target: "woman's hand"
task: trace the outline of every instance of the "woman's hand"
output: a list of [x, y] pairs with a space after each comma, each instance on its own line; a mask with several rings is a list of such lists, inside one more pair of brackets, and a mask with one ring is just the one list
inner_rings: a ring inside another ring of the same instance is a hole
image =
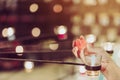
[[[73, 47], [72, 51], [75, 56], [79, 58], [81, 58], [81, 59], [85, 64], [85, 56], [91, 54], [91, 53], [95, 53], [101, 55], [102, 56], [101, 65], [101, 71], [103, 74], [107, 79], [108, 80], [120, 80], [120, 69], [114, 62], [111, 58], [110, 56], [103, 48], [99, 47], [94, 47], [93, 44], [89, 44], [85, 43], [87, 45], [83, 45], [83, 47], [80, 45], [82, 45], [81, 40], [79, 44], [79, 40], [75, 40], [74, 39], [73, 44], [74, 45], [74, 42], [76, 44], [77, 42], [77, 45], [74, 46]], [[85, 40], [83, 37], [82, 41], [84, 39]], [[83, 42], [85, 42], [84, 40]]]

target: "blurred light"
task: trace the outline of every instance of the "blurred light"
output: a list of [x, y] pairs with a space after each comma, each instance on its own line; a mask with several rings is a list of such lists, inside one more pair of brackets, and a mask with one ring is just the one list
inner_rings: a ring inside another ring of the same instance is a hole
[[32, 4], [31, 4], [29, 8], [30, 12], [34, 13], [35, 12], [37, 11], [39, 7], [38, 4], [34, 3]]
[[75, 24], [80, 24], [80, 23], [82, 20], [80, 15], [75, 15], [71, 17], [71, 22], [73, 22]]
[[86, 36], [86, 41], [89, 43], [94, 43], [96, 40], [96, 36], [92, 34], [90, 34]]
[[110, 21], [109, 17], [107, 13], [103, 13], [99, 14], [99, 21], [100, 25], [104, 26], [108, 26], [110, 22]]
[[63, 8], [64, 7], [60, 4], [56, 4], [53, 6], [53, 10], [55, 13], [59, 13], [62, 12]]
[[72, 1], [69, 0], [62, 0], [67, 3]]
[[102, 35], [99, 35], [98, 40], [99, 43], [103, 43], [107, 41], [106, 35], [102, 34], [104, 35], [100, 34]]
[[96, 0], [83, 0], [83, 2], [84, 4], [90, 6], [88, 5], [92, 6], [91, 5], [93, 6], [97, 4]]
[[107, 4], [108, 2], [108, 0], [98, 0], [99, 4]]
[[7, 34], [8, 28], [4, 28], [2, 31], [2, 35], [3, 37], [7, 37], [8, 35]]
[[120, 4], [120, 0], [116, 0], [117, 3]]
[[8, 37], [14, 35], [15, 31], [12, 27], [10, 27], [7, 29], [7, 33]]
[[108, 40], [111, 41], [116, 41], [116, 40], [118, 36], [118, 30], [115, 28], [108, 28], [107, 31], [106, 35]]
[[96, 20], [95, 14], [91, 13], [86, 13], [84, 17], [84, 22], [83, 20], [84, 25], [85, 25], [89, 26], [94, 24], [95, 22], [95, 18]]
[[53, 44], [49, 44], [49, 48], [52, 50], [57, 50], [59, 46], [59, 44], [57, 43], [51, 43]]
[[120, 13], [115, 13], [113, 17], [113, 22], [115, 26], [119, 26], [120, 24]]
[[79, 71], [81, 74], [85, 74], [86, 72], [85, 66], [79, 66]]
[[101, 46], [105, 49], [103, 50], [109, 51], [113, 51], [113, 43], [109, 42], [104, 42], [106, 43], [102, 43]]
[[91, 27], [91, 33], [97, 36], [99, 36], [101, 33], [101, 26], [100, 26], [96, 24], [92, 26]]
[[63, 34], [67, 33], [67, 27], [63, 25], [59, 26], [58, 26], [55, 28], [54, 29], [55, 34]]
[[63, 25], [59, 26], [58, 26], [54, 28], [54, 33], [59, 36], [57, 37], [61, 40], [67, 39], [67, 27]]
[[73, 25], [71, 29], [71, 33], [75, 35], [75, 36], [79, 36], [81, 33], [80, 25]]
[[13, 10], [15, 10], [17, 7], [17, 1], [19, 0], [6, 0], [6, 6], [5, 4], [6, 8]]
[[29, 61], [25, 61], [24, 64], [25, 69], [27, 72], [31, 72], [34, 67], [34, 62]]
[[38, 27], [34, 27], [36, 28], [33, 28], [31, 34], [32, 32], [32, 36], [36, 37], [40, 37], [39, 36], [41, 32], [41, 31]]
[[67, 28], [65, 26], [61, 26], [59, 27], [58, 28], [58, 34], [65, 34], [67, 32]]
[[53, 1], [54, 0], [44, 0], [45, 3], [49, 3]]
[[82, 1], [80, 0], [73, 0], [72, 1], [74, 4], [78, 4]]
[[15, 33], [14, 35], [15, 31], [12, 27], [8, 27], [10, 28], [4, 28], [2, 31], [2, 35], [3, 37], [7, 37], [9, 41], [15, 40]]
[[16, 36], [15, 38], [15, 35], [11, 35], [13, 36], [8, 36], [8, 40], [11, 41], [15, 40]]
[[18, 47], [17, 45], [15, 49], [16, 53], [20, 53], [16, 55], [22, 56], [22, 54], [24, 51], [24, 50], [23, 46], [19, 45]]

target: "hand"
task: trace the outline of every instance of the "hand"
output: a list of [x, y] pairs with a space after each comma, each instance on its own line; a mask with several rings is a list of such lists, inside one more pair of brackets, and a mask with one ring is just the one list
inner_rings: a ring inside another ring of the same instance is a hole
[[73, 53], [76, 57], [81, 58], [84, 63], [85, 63], [85, 56], [89, 54], [86, 54], [86, 52], [90, 54], [92, 54], [90, 52], [98, 54], [102, 56], [101, 67], [101, 71], [103, 74], [107, 79], [108, 80], [120, 80], [120, 69], [114, 62], [111, 58], [110, 56], [103, 48], [99, 47], [95, 47], [92, 45], [88, 44], [84, 52], [84, 50], [80, 50], [82, 51], [79, 53], [78, 49], [79, 51], [78, 47], [73, 47], [72, 52], [73, 50]]
[[76, 47], [73, 47], [72, 51], [74, 55], [78, 58], [79, 58], [85, 63], [86, 63], [85, 60], [85, 56], [92, 54], [98, 54], [102, 56], [102, 58], [101, 62], [104, 63], [102, 66], [101, 70], [104, 71], [106, 66], [109, 61], [111, 61], [111, 59], [109, 55], [103, 48], [99, 47], [95, 47], [91, 44], [87, 44], [87, 47], [81, 50], [81, 52], [77, 51], [80, 50]]

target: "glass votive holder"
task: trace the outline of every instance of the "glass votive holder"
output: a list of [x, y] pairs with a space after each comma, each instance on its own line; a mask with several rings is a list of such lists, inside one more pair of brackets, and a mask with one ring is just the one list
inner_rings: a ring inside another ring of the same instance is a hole
[[94, 54], [96, 53], [85, 56], [85, 60], [86, 64], [85, 62], [85, 67], [87, 71], [86, 70], [87, 76], [99, 76], [100, 74], [101, 64], [101, 60], [102, 56], [98, 54]]

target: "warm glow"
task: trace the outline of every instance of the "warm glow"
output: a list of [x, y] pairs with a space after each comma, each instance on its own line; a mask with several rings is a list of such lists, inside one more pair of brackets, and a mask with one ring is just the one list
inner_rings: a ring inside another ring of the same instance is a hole
[[39, 36], [41, 32], [41, 31], [38, 27], [34, 27], [36, 28], [33, 28], [31, 34], [32, 32], [32, 36], [36, 37], [40, 37]]
[[81, 30], [79, 25], [73, 25], [71, 29], [72, 34], [76, 35], [77, 36], [81, 34]]
[[6, 28], [5, 27], [2, 31], [2, 35], [3, 37], [7, 37], [8, 36], [7, 33], [8, 29]]
[[86, 41], [89, 43], [94, 43], [96, 41], [96, 37], [97, 36], [90, 34], [86, 36]]
[[62, 12], [63, 8], [64, 7], [60, 4], [56, 4], [53, 6], [53, 10], [55, 13], [59, 13]]
[[73, 17], [72, 15], [71, 22], [73, 22], [75, 24], [80, 24], [80, 23], [82, 20], [80, 15], [74, 15]]
[[81, 74], [86, 73], [86, 71], [85, 66], [79, 66], [79, 71]]
[[120, 4], [120, 0], [116, 0], [117, 3]]
[[34, 63], [30, 61], [26, 61], [25, 63], [24, 61], [24, 66], [26, 71], [29, 72], [31, 72], [34, 67]]
[[67, 27], [62, 25], [61, 26], [57, 26], [54, 30], [55, 33], [58, 34], [65, 34], [67, 31]]
[[59, 46], [59, 44], [57, 43], [52, 43], [54, 44], [49, 44], [49, 48], [52, 50], [57, 50]]
[[95, 22], [95, 18], [96, 20], [95, 14], [91, 13], [86, 13], [84, 17], [84, 22], [83, 20], [84, 25], [85, 25], [89, 26], [94, 24]]
[[107, 41], [106, 35], [99, 35], [98, 40], [99, 43], [102, 43]]
[[45, 3], [49, 3], [53, 1], [54, 0], [44, 0]]
[[72, 1], [74, 4], [78, 4], [82, 1], [80, 0], [73, 0]]
[[32, 4], [31, 4], [29, 8], [30, 12], [34, 13], [35, 12], [37, 11], [39, 7], [38, 4], [34, 3]]
[[86, 5], [96, 5], [97, 3], [97, 1], [95, 0], [83, 0], [83, 3]]
[[96, 25], [91, 26], [91, 33], [95, 35], [95, 36], [99, 36], [101, 34], [101, 30], [102, 30], [100, 25], [94, 24]]
[[113, 51], [113, 43], [109, 42], [104, 42], [106, 43], [102, 43], [101, 46], [105, 49], [103, 50], [109, 51]]
[[108, 26], [110, 21], [108, 14], [104, 13], [100, 13], [102, 14], [99, 14], [99, 21], [100, 25], [104, 26]]
[[110, 41], [116, 41], [116, 40], [118, 36], [118, 30], [115, 28], [108, 28], [107, 31], [106, 36], [109, 42]]
[[62, 26], [58, 28], [58, 34], [65, 34], [67, 31], [67, 29], [63, 26]]
[[12, 27], [10, 27], [7, 29], [7, 33], [8, 37], [14, 35], [15, 31]]
[[115, 26], [119, 26], [120, 24], [120, 13], [115, 13], [113, 16], [113, 22]]
[[23, 46], [19, 45], [18, 47], [17, 45], [15, 49], [16, 53], [23, 53], [24, 51]]
[[98, 0], [99, 4], [107, 4], [108, 2], [108, 0]]

